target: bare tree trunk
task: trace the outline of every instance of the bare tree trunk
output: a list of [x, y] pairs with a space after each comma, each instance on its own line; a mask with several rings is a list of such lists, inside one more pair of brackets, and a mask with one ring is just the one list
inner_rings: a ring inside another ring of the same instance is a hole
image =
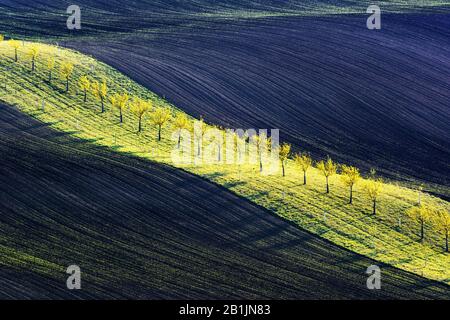
[[282, 163], [282, 176], [285, 177], [285, 166], [283, 160]]
[[424, 239], [424, 222], [422, 219], [421, 224], [421, 236], [420, 241], [423, 241]]
[[101, 113], [104, 113], [104, 101], [102, 97], [101, 100]]
[[67, 76], [66, 81], [66, 92], [70, 91], [69, 90], [69, 79]]
[[329, 194], [329, 180], [327, 176], [326, 179], [326, 193]]
[[32, 72], [36, 71], [35, 70], [35, 60], [36, 59], [32, 58]]
[[158, 141], [161, 141], [161, 125], [159, 125], [158, 128]]
[[354, 186], [350, 186], [350, 193], [349, 204], [352, 204], [353, 198], [353, 189], [352, 191], [353, 187]]
[[19, 61], [18, 60], [17, 48], [16, 50], [15, 48], [15, 62]]
[[119, 110], [120, 112], [120, 123], [123, 123], [123, 115], [121, 107]]
[[178, 135], [178, 139], [177, 148], [180, 149], [181, 139], [181, 130], [179, 130]]
[[138, 132], [141, 132], [142, 127], [141, 122], [142, 117], [140, 115], [139, 119], [138, 130]]
[[263, 170], [263, 167], [261, 153], [259, 156], [260, 174]]
[[306, 171], [302, 171], [304, 172], [304, 183], [302, 184], [306, 185], [307, 184]]
[[373, 215], [376, 215], [376, 199], [374, 199], [373, 202]]
[[449, 237], [449, 233], [447, 230], [446, 235], [446, 251], [448, 254], [449, 250], [449, 243], [448, 239]]
[[84, 103], [86, 103], [87, 99], [87, 91], [85, 88], [84, 93]]

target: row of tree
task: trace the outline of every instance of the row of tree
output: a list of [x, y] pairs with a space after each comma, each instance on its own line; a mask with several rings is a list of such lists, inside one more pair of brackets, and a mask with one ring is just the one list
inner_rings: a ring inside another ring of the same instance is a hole
[[[122, 124], [124, 120], [123, 116], [124, 110], [130, 110], [137, 118], [138, 133], [142, 131], [142, 118], [151, 110], [150, 120], [158, 129], [157, 140], [161, 141], [161, 128], [173, 117], [170, 109], [161, 107], [155, 108], [152, 101], [136, 97], [131, 98], [127, 93], [114, 93], [108, 96], [108, 86], [105, 78], [100, 82], [94, 79], [90, 79], [86, 74], [78, 78], [78, 85], [83, 95], [83, 102], [87, 102], [89, 92], [100, 103], [101, 113], [105, 113], [105, 105], [108, 101], [115, 110], [119, 111], [119, 120]], [[420, 239], [423, 240], [425, 236], [425, 224], [432, 223], [445, 233], [446, 252], [449, 252], [448, 241], [450, 226], [450, 215], [446, 209], [433, 207], [424, 204], [420, 204], [406, 211], [407, 215], [419, 223], [420, 227]], [[353, 192], [355, 185], [361, 181], [361, 175], [359, 169], [353, 166], [339, 165], [329, 158], [315, 163], [315, 167], [325, 179], [326, 187], [326, 194], [330, 193], [329, 179], [339, 172], [341, 180], [345, 186], [349, 188], [349, 204], [353, 204]], [[173, 124], [178, 133], [178, 148], [180, 148], [182, 130], [194, 131], [195, 139], [201, 140], [207, 128], [203, 120], [200, 120], [199, 130], [194, 130], [186, 114], [178, 113], [174, 119]], [[363, 190], [372, 202], [372, 214], [376, 214], [378, 199], [383, 190], [383, 180], [375, 178], [375, 172], [371, 170], [371, 177], [365, 180], [363, 184]], [[298, 153], [293, 156], [293, 163], [303, 172], [303, 184], [307, 185], [307, 173], [314, 165], [313, 159], [306, 153]], [[272, 147], [272, 140], [262, 133], [251, 137], [257, 149], [259, 161], [259, 170], [263, 171], [263, 150]], [[276, 147], [282, 167], [282, 177], [286, 176], [286, 166], [291, 156], [291, 145], [286, 142]], [[65, 83], [66, 92], [69, 91], [71, 77], [74, 71], [74, 63], [63, 61], [60, 66], [60, 74]], [[39, 49], [38, 45], [31, 45], [28, 50], [31, 61], [31, 72], [36, 71], [36, 60], [39, 54]], [[48, 82], [51, 83], [56, 60], [52, 54], [47, 60]], [[20, 46], [20, 41], [11, 39], [7, 42], [14, 50], [14, 61], [18, 62], [18, 50]], [[221, 161], [222, 142], [216, 141], [218, 152], [218, 161]], [[200, 142], [198, 149], [197, 155], [200, 155]], [[4, 37], [0, 35], [0, 42]], [[236, 143], [236, 149], [240, 144]]]

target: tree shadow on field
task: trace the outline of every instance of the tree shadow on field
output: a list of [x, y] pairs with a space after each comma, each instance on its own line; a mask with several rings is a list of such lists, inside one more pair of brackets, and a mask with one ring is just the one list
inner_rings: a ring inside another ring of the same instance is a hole
[[224, 176], [225, 176], [225, 174], [221, 172], [213, 172], [215, 173], [210, 173], [202, 175], [207, 179], [214, 180], [218, 178], [220, 178]]
[[239, 180], [237, 181], [233, 181], [225, 183], [223, 185], [225, 188], [230, 189], [240, 186], [248, 184], [247, 183], [243, 181], [239, 181]]

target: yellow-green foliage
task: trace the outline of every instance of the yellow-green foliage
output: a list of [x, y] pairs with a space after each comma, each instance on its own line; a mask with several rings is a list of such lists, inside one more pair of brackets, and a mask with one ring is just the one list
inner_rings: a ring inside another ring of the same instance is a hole
[[107, 96], [108, 89], [107, 85], [106, 80], [104, 77], [100, 85], [98, 81], [94, 80], [91, 85], [92, 94], [101, 102], [101, 110], [102, 114], [105, 110], [104, 105], [105, 100]]
[[48, 57], [47, 62], [47, 68], [49, 73], [48, 74], [48, 80], [50, 84], [52, 80], [52, 73], [55, 66], [56, 61], [54, 56], [52, 55]]
[[[106, 112], [102, 114], [96, 111], [95, 101], [89, 101], [84, 105], [82, 95], [64, 91], [65, 82], [61, 81], [49, 84], [46, 71], [38, 69], [32, 74], [25, 63], [16, 63], [11, 59], [14, 48], [0, 42], [0, 66], [12, 68], [5, 82], [7, 90], [0, 86], [0, 98], [3, 102], [17, 107], [24, 112], [44, 122], [51, 124], [53, 128], [70, 132], [77, 137], [96, 141], [95, 143], [151, 160], [176, 166], [215, 182], [312, 232], [337, 244], [369, 257], [430, 278], [450, 283], [450, 255], [444, 253], [443, 227], [434, 227], [442, 222], [425, 223], [424, 228], [426, 235], [422, 243], [418, 239], [419, 223], [405, 214], [409, 209], [418, 206], [418, 192], [392, 183], [363, 179], [354, 186], [353, 205], [348, 205], [348, 186], [338, 173], [328, 181], [334, 192], [328, 194], [324, 193], [324, 168], [328, 176], [336, 171], [336, 165], [324, 163], [317, 168], [308, 168], [308, 185], [301, 183], [303, 175], [299, 162], [288, 159], [285, 164], [291, 169], [286, 177], [281, 177], [281, 163], [278, 173], [273, 175], [259, 174], [259, 164], [225, 165], [224, 162], [199, 166], [192, 164], [173, 164], [171, 154], [177, 143], [178, 137], [171, 141], [169, 132], [176, 132], [181, 127], [177, 123], [182, 116], [192, 119], [154, 94], [108, 66], [91, 58], [70, 50], [60, 50], [55, 54], [52, 46], [40, 45], [39, 59], [44, 61], [54, 54], [57, 66], [69, 64], [75, 65], [74, 76], [78, 77], [89, 73], [90, 66], [94, 64], [96, 72], [92, 80], [98, 81], [107, 80], [109, 95], [126, 92], [131, 98], [130, 109], [124, 108], [124, 122], [120, 123], [115, 113], [106, 104]], [[136, 117], [150, 122], [153, 104], [172, 110], [173, 117], [166, 122], [163, 134], [166, 138], [159, 142], [152, 129], [146, 128], [136, 135]], [[423, 193], [421, 201], [448, 213], [450, 203]], [[14, 260], [14, 254], [2, 252], [2, 259]], [[374, 200], [378, 203], [376, 215], [371, 214]], [[43, 99], [46, 103], [45, 113], [37, 103]], [[209, 126], [203, 123], [202, 131]], [[25, 42], [25, 47], [32, 45]]]
[[66, 92], [70, 91], [69, 90], [69, 84], [70, 78], [73, 72], [74, 68], [74, 64], [71, 62], [67, 61], [63, 61], [61, 65], [60, 72], [61, 75], [64, 80], [65, 78], [66, 84]]
[[164, 126], [171, 117], [171, 113], [169, 109], [165, 108], [157, 108], [151, 115], [151, 121], [154, 125], [158, 126], [158, 141], [161, 141], [161, 130], [162, 126]]
[[15, 60], [16, 63], [18, 60], [18, 49], [20, 46], [20, 42], [16, 40], [12, 39], [11, 38], [8, 42], [9, 45], [13, 48], [14, 48]]
[[342, 166], [341, 172], [342, 170], [341, 177], [342, 181], [346, 186], [350, 188], [350, 196], [349, 203], [352, 204], [353, 194], [353, 188], [355, 184], [359, 181], [361, 177], [360, 174], [359, 169], [356, 168], [351, 166], [343, 165]]
[[85, 76], [80, 77], [78, 84], [79, 84], [79, 88], [83, 91], [84, 97], [84, 102], [88, 101], [87, 100], [87, 92], [89, 91], [91, 84], [91, 83], [88, 77], [84, 75]]
[[425, 235], [425, 229], [424, 231], [425, 225], [426, 223], [430, 222], [433, 216], [433, 210], [434, 210], [431, 206], [425, 205], [423, 203], [416, 207], [413, 207], [407, 210], [407, 215], [412, 219], [419, 223], [421, 228], [420, 235], [420, 240], [423, 240]]
[[374, 215], [376, 214], [376, 210], [377, 200], [382, 192], [384, 187], [384, 185], [381, 179], [368, 179], [364, 184], [364, 190], [366, 193], [369, 199], [372, 201], [373, 205], [373, 209], [372, 214]]
[[111, 96], [110, 97], [111, 106], [119, 110], [120, 114], [120, 123], [124, 122], [123, 121], [123, 111], [127, 104], [129, 100], [129, 97], [127, 93], [120, 94], [116, 93]]
[[138, 118], [138, 132], [142, 132], [142, 119], [145, 114], [152, 108], [152, 103], [151, 101], [147, 101], [144, 99], [140, 99], [142, 98], [135, 97], [132, 101], [130, 105], [130, 109], [133, 114]]
[[29, 49], [28, 54], [30, 57], [32, 61], [32, 71], [35, 71], [35, 62], [37, 57], [39, 53], [39, 46], [37, 45], [32, 45]]
[[279, 149], [279, 156], [282, 166], [282, 172], [283, 178], [285, 175], [285, 165], [287, 160], [290, 155], [291, 149], [291, 145], [287, 143], [283, 143]]
[[433, 222], [438, 230], [442, 231], [444, 239], [445, 239], [445, 251], [449, 253], [449, 244], [450, 222], [450, 212], [446, 209], [441, 207], [434, 209], [436, 210], [434, 215], [433, 216]]
[[334, 163], [331, 158], [328, 158], [327, 161], [323, 161], [323, 160], [317, 163], [317, 168], [326, 179], [326, 192], [329, 193], [329, 178], [334, 175], [336, 174], [337, 168], [337, 164]]
[[312, 165], [313, 161], [311, 157], [307, 154], [296, 154], [294, 157], [294, 163], [300, 168], [303, 173], [304, 176], [303, 183], [305, 186], [307, 183], [307, 175], [306, 177], [307, 172], [310, 168]]
[[181, 140], [181, 131], [184, 130], [188, 130], [190, 125], [190, 122], [188, 118], [185, 114], [179, 113], [174, 119], [173, 127], [177, 130], [178, 137], [177, 144], [177, 148], [180, 148]]

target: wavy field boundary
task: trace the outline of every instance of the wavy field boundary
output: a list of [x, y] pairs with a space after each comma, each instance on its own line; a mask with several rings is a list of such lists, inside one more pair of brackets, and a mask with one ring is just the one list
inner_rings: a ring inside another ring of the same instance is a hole
[[[371, 202], [360, 189], [355, 189], [355, 204], [346, 206], [348, 189], [342, 185], [338, 176], [331, 181], [331, 195], [324, 194], [324, 180], [315, 169], [309, 173], [309, 185], [301, 186], [302, 173], [289, 162], [287, 176], [259, 176], [257, 166], [221, 166], [180, 166], [185, 170], [209, 179], [297, 224], [303, 228], [346, 248], [374, 259], [429, 278], [449, 283], [450, 275], [450, 256], [442, 253], [443, 235], [427, 227], [425, 244], [417, 242], [418, 225], [403, 217], [405, 210], [416, 205], [418, 196], [416, 191], [391, 184], [385, 185], [385, 190], [380, 199], [379, 213], [376, 217], [370, 215]], [[164, 129], [162, 142], [157, 142], [157, 129], [148, 125], [148, 119], [144, 119], [144, 132], [136, 135], [136, 119], [126, 112], [124, 124], [119, 124], [117, 112], [112, 111], [108, 104], [106, 113], [100, 114], [99, 102], [89, 95], [87, 103], [83, 103], [83, 94], [76, 89], [76, 81], [83, 73], [97, 79], [106, 78], [111, 92], [128, 92], [133, 95], [152, 100], [171, 109], [175, 115], [181, 112], [141, 86], [104, 64], [74, 51], [42, 45], [35, 73], [30, 72], [30, 61], [23, 52], [30, 48], [30, 43], [23, 43], [19, 51], [19, 64], [13, 61], [14, 51], [3, 41], [0, 45], [1, 65], [6, 71], [3, 75], [0, 99], [4, 102], [18, 107], [23, 111], [61, 131], [71, 132], [74, 136], [92, 141], [99, 145], [162, 163], [172, 164], [170, 156], [174, 143], [167, 134], [173, 130], [173, 120]], [[55, 78], [51, 85], [47, 82], [48, 74], [44, 64], [50, 54], [56, 56], [58, 70], [62, 61], [70, 61], [76, 65], [70, 92], [65, 94], [64, 83]], [[422, 201], [448, 208], [449, 203], [425, 194]], [[42, 98], [46, 103], [42, 107]]]
[[[2, 156], [0, 171], [0, 271], [1, 299], [444, 299], [449, 298], [448, 286], [368, 259], [311, 234], [221, 187], [197, 176], [168, 166], [114, 151], [54, 129], [12, 107], [0, 104], [0, 149]], [[76, 262], [82, 269], [82, 290], [67, 290], [65, 268]], [[367, 290], [365, 269], [375, 263], [382, 268], [382, 290]]]

